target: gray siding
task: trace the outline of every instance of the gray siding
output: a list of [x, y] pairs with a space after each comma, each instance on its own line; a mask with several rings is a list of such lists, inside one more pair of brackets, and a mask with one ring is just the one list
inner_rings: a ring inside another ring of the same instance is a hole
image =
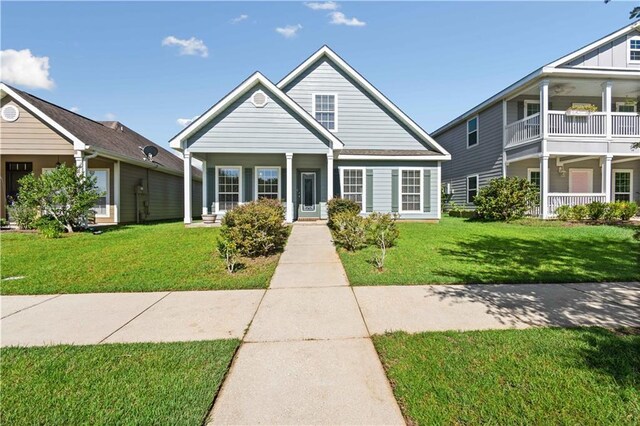
[[295, 79], [284, 88], [285, 92], [312, 115], [312, 97], [314, 93], [337, 93], [338, 112], [336, 136], [344, 143], [346, 148], [390, 149], [420, 149], [425, 146], [411, 131], [395, 119], [386, 109], [360, 88], [358, 84], [343, 72], [329, 60], [325, 58], [320, 60]]
[[[289, 108], [285, 104], [278, 100], [262, 85], [258, 85], [240, 98], [188, 140], [188, 146], [194, 152], [220, 152], [225, 153], [242, 152], [265, 153], [282, 153], [286, 152], [301, 153], [326, 153], [329, 145], [323, 137], [301, 119]], [[251, 101], [252, 94], [258, 90], [262, 90], [271, 98], [265, 107], [255, 107]]]
[[628, 63], [628, 52], [627, 48], [628, 38], [640, 35], [639, 31], [635, 31], [627, 35], [620, 37], [593, 50], [583, 55], [568, 63], [563, 65], [563, 67], [576, 67], [599, 68], [627, 68], [640, 69], [640, 64], [636, 63], [632, 64]]

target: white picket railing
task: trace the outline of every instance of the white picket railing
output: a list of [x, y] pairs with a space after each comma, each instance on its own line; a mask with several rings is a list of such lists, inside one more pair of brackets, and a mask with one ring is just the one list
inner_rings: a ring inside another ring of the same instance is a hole
[[535, 139], [540, 136], [540, 113], [537, 113], [517, 121], [506, 126], [507, 137], [506, 135], [507, 146], [515, 145]]
[[606, 202], [606, 194], [602, 193], [548, 193], [548, 213], [550, 216], [554, 216], [557, 208], [564, 205], [572, 206], [579, 205], [585, 205], [595, 201]]
[[581, 136], [605, 136], [606, 132], [606, 113], [592, 113], [588, 115], [580, 116], [567, 115], [565, 111], [550, 111], [548, 114], [549, 119], [548, 128], [549, 134], [554, 135]]
[[640, 136], [640, 116], [636, 113], [612, 113], [612, 132], [613, 136]]

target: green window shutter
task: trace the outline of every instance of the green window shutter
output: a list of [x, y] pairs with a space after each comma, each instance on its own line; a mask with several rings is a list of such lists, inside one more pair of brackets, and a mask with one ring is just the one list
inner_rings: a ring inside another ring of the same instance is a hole
[[244, 202], [248, 202], [253, 200], [253, 189], [252, 168], [248, 167], [244, 169]]
[[424, 176], [423, 177], [423, 212], [430, 212], [431, 210], [431, 170], [425, 168], [423, 171]]
[[340, 197], [341, 193], [340, 182], [340, 177], [339, 170], [338, 168], [334, 168], [333, 173], [333, 189], [332, 187], [334, 197]]
[[373, 212], [373, 170], [371, 169], [366, 169], [366, 212]]
[[398, 202], [399, 180], [399, 175], [398, 177], [399, 169], [392, 169], [392, 175], [391, 184], [392, 186], [391, 191], [392, 197], [391, 204], [392, 212], [398, 212], [399, 210]]
[[217, 192], [215, 177], [215, 168], [211, 167], [212, 168], [207, 168], [206, 172], [207, 178], [207, 206], [213, 210], [213, 204], [216, 200], [216, 190]]
[[285, 201], [286, 201], [287, 187], [287, 169], [283, 168], [281, 170], [281, 177], [280, 175], [281, 181], [280, 185], [281, 187], [281, 199]]

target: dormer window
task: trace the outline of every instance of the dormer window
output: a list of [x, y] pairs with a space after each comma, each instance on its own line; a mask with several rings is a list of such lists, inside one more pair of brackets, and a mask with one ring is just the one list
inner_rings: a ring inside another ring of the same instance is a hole
[[313, 115], [317, 121], [330, 131], [337, 131], [337, 94], [313, 94]]
[[640, 62], [640, 37], [634, 37], [630, 39], [629, 40], [629, 61], [632, 62]]

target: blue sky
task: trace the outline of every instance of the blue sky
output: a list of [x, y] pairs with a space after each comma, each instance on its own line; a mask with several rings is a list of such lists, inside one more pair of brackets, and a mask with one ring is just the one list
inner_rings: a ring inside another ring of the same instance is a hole
[[[628, 12], [637, 2], [614, 1], [606, 6], [603, 1], [577, 2], [339, 2], [334, 10], [314, 10], [301, 2], [179, 2], [56, 3], [2, 2], [1, 50], [29, 50], [35, 58], [48, 57], [48, 89], [20, 87], [43, 98], [97, 120], [115, 118], [163, 146], [181, 129], [178, 118], [191, 118], [207, 109], [257, 69], [276, 82], [325, 43], [331, 47], [427, 131], [431, 131], [542, 65], [629, 24]], [[186, 43], [187, 54], [181, 54], [180, 40], [194, 39]], [[288, 38], [287, 26], [298, 30]], [[345, 15], [332, 17], [334, 11]]]

